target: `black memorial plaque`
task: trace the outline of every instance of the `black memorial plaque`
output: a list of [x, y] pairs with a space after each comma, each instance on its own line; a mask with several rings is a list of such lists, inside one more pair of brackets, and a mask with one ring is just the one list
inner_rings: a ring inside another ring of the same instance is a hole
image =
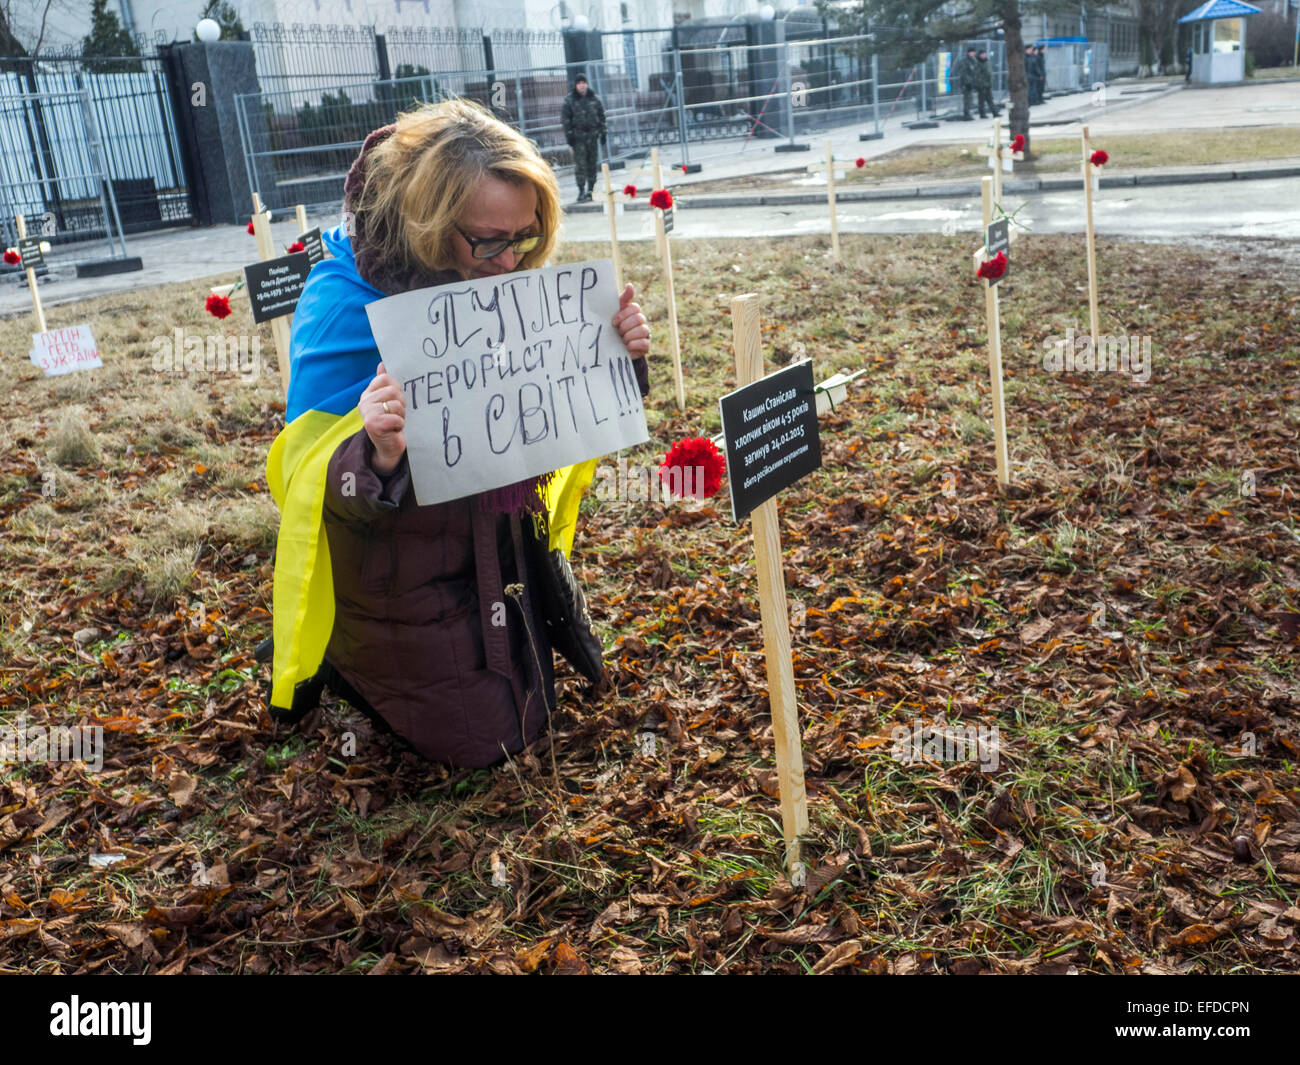
[[305, 252], [309, 257], [312, 266], [326, 258], [319, 226], [301, 233], [297, 239], [304, 245]]
[[1008, 266], [1000, 278], [990, 280], [990, 284], [995, 285], [1005, 278], [1009, 270], [1009, 219], [1003, 218], [989, 224], [986, 230], [985, 259], [994, 259], [999, 252], [1008, 253]]
[[734, 518], [738, 523], [750, 514], [757, 506], [821, 466], [819, 429], [811, 361], [804, 360], [719, 399], [726, 452], [727, 469]]
[[310, 255], [306, 251], [248, 265], [244, 269], [245, 280], [251, 303], [254, 322], [259, 323], [293, 313], [306, 281], [311, 265]]
[[669, 207], [662, 212], [663, 216], [664, 231], [666, 235], [673, 230], [674, 222], [674, 207]]
[[22, 260], [21, 265], [24, 269], [28, 268], [35, 269], [45, 266], [39, 237], [33, 236], [20, 238], [18, 246], [18, 252]]

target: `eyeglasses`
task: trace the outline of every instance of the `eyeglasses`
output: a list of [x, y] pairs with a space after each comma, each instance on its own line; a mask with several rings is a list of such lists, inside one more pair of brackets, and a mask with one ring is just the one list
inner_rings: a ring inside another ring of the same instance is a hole
[[507, 248], [511, 248], [518, 256], [533, 251], [540, 243], [546, 234], [539, 233], [513, 239], [505, 238], [472, 238], [456, 224], [455, 228], [471, 248], [471, 256], [477, 259], [491, 259], [503, 253]]

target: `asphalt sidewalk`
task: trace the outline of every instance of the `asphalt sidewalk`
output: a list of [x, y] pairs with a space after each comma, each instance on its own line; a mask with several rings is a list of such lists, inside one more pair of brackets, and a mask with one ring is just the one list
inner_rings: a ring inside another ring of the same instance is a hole
[[[1125, 175], [1099, 176], [1099, 187], [1103, 189], [1161, 185], [1180, 185], [1300, 177], [1300, 158], [1285, 161], [1290, 165], [1246, 167], [1232, 163], [1190, 168], [1154, 168]], [[895, 201], [916, 198], [946, 198], [981, 194], [981, 183], [967, 179], [941, 182], [873, 186], [865, 189], [837, 188], [836, 199], [838, 204], [878, 201]], [[685, 208], [699, 210], [720, 207], [788, 206], [826, 202], [824, 183], [822, 191], [794, 192], [745, 192], [710, 194], [691, 194], [688, 189], [674, 191], [674, 200]], [[1031, 179], [1006, 178], [1003, 182], [1004, 193], [1019, 194], [1081, 188], [1081, 177], [1063, 176]], [[565, 206], [566, 214], [602, 213], [605, 205], [597, 203]], [[638, 201], [624, 204], [624, 210], [650, 210], [648, 203]]]

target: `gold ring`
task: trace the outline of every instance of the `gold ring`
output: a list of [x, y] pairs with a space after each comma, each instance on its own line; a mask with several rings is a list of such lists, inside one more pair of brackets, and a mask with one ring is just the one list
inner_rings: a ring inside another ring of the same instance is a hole
[[387, 401], [383, 401], [381, 405], [384, 413], [386, 414], [390, 413], [388, 408], [390, 403]]

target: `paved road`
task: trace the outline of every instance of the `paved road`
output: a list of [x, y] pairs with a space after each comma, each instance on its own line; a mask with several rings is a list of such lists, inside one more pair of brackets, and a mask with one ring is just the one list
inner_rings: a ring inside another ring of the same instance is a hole
[[[1190, 241], [1224, 237], [1246, 239], [1254, 237], [1300, 238], [1300, 180], [1286, 179], [1210, 184], [1108, 189], [1095, 194], [1095, 229], [1102, 235], [1150, 240]], [[838, 215], [841, 232], [889, 233], [977, 232], [982, 221], [979, 197], [964, 196], [945, 199], [882, 201], [839, 205]], [[750, 235], [781, 236], [825, 233], [830, 230], [825, 204], [778, 207], [713, 208], [694, 212], [683, 206], [676, 211], [674, 239], [709, 239]], [[1081, 232], [1083, 228], [1083, 195], [1081, 191], [1005, 194], [1006, 208], [1013, 211], [1023, 203], [1017, 218], [1037, 233]], [[604, 215], [587, 214], [570, 217], [565, 230], [568, 240], [607, 240], [608, 222]], [[621, 240], [650, 240], [654, 232], [650, 212], [627, 212], [619, 220]]]
[[[1082, 123], [1087, 122], [1094, 139], [1100, 143], [1108, 135], [1164, 131], [1300, 125], [1300, 83], [1288, 82], [1250, 84], [1234, 87], [1190, 90], [1177, 80], [1117, 82], [1098, 93], [1080, 93], [1056, 97], [1031, 110], [1032, 134], [1039, 138], [1078, 138]], [[691, 161], [703, 164], [699, 174], [671, 178], [675, 187], [798, 167], [823, 150], [824, 140], [830, 137], [836, 158], [873, 158], [911, 145], [970, 141], [991, 134], [990, 121], [942, 122], [936, 130], [909, 130], [901, 123], [917, 118], [915, 111], [896, 113], [884, 125], [882, 140], [859, 143], [857, 135], [868, 128], [860, 123], [800, 135], [797, 140], [810, 145], [809, 153], [777, 154], [772, 141], [728, 141], [690, 146]], [[627, 177], [639, 186], [649, 184], [643, 164], [634, 164]], [[677, 148], [668, 145], [660, 155], [665, 165], [678, 161]], [[568, 177], [561, 180], [566, 191], [573, 187]]]
[[[1099, 235], [1148, 240], [1201, 243], [1218, 239], [1249, 240], [1256, 237], [1300, 239], [1300, 180], [1285, 179], [1102, 190], [1095, 198], [1095, 224]], [[180, 230], [134, 238], [129, 249], [145, 261], [144, 272], [83, 280], [61, 279], [42, 286], [42, 299], [48, 305], [149, 285], [226, 274], [234, 281], [242, 265], [254, 258], [252, 239], [239, 227], [223, 226], [202, 230]], [[973, 196], [841, 204], [838, 213], [842, 233], [933, 233], [978, 232], [981, 202]], [[674, 240], [791, 236], [829, 232], [825, 204], [723, 208], [693, 211], [682, 205], [677, 209]], [[1008, 210], [1025, 204], [1017, 217], [1037, 233], [1082, 232], [1083, 224], [1082, 191], [1049, 191], [1005, 196]], [[608, 240], [608, 222], [602, 213], [572, 214], [566, 221], [566, 241]], [[621, 241], [652, 240], [653, 222], [649, 211], [626, 212], [619, 220]], [[0, 315], [30, 311], [26, 289], [11, 282], [0, 287]], [[283, 245], [293, 239], [293, 222], [276, 224], [276, 240]], [[334, 219], [325, 216], [320, 222], [328, 226]]]

